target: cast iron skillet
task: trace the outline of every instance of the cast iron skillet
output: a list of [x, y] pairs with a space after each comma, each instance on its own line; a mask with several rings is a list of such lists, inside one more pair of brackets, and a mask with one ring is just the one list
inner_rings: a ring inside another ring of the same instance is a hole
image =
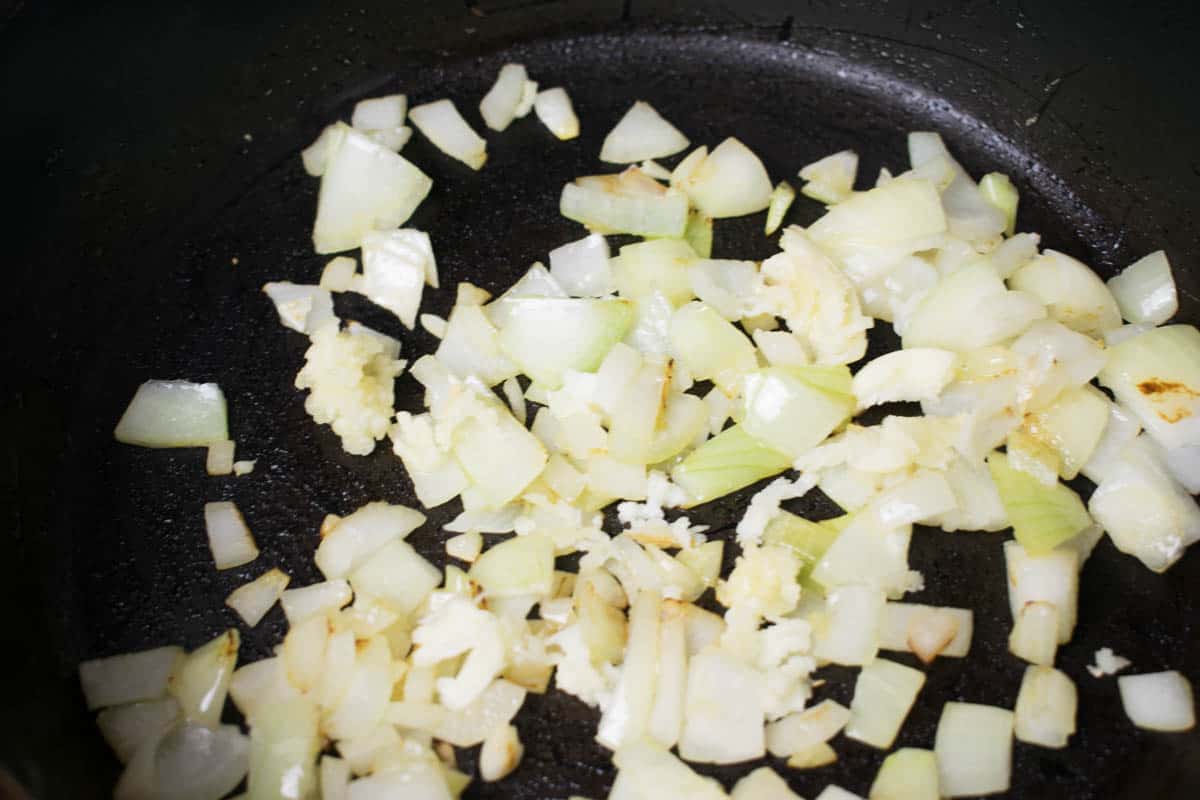
[[[1091, 174], [1063, 174], [1064, 153], [1080, 146], [1079, 135], [1051, 117], [1017, 120], [1021, 106], [982, 118], [946, 96], [1015, 90], [985, 67], [893, 41], [825, 29], [806, 38], [803, 17], [768, 26], [721, 24], [676, 28], [601, 18], [533, 37], [519, 26], [477, 46], [465, 30], [449, 52], [371, 50], [378, 60], [322, 84], [293, 71], [271, 91], [291, 93], [302, 110], [282, 119], [239, 113], [249, 135], [219, 124], [223, 150], [240, 148], [253, 168], [197, 198], [167, 194], [165, 210], [179, 209], [179, 225], [164, 224], [159, 209], [112, 208], [123, 235], [140, 213], [160, 217], [134, 248], [114, 237], [111, 273], [83, 276], [76, 290], [94, 320], [99, 305], [105, 324], [77, 343], [76, 404], [49, 512], [49, 625], [32, 625], [56, 650], [22, 702], [8, 707], [33, 730], [25, 746], [0, 751], [38, 796], [105, 797], [117, 771], [93, 732], [72, 679], [77, 660], [165, 643], [194, 647], [237, 621], [221, 601], [231, 588], [277, 564], [300, 586], [320, 578], [310, 559], [321, 519], [375, 499], [416, 504], [402, 468], [383, 443], [370, 458], [347, 457], [330, 431], [312, 425], [292, 384], [306, 341], [280, 327], [259, 288], [268, 279], [315, 281], [324, 259], [312, 254], [309, 238], [316, 188], [295, 155], [321, 128], [363, 96], [402, 90], [415, 102], [451, 96], [480, 131], [476, 105], [502, 63], [520, 60], [543, 85], [566, 85], [583, 121], [584, 135], [572, 143], [557, 143], [532, 116], [489, 138], [489, 164], [477, 175], [437, 152], [418, 135], [403, 153], [435, 178], [435, 190], [409, 224], [432, 232], [445, 287], [465, 279], [497, 292], [580, 229], [556, 215], [560, 184], [576, 175], [604, 170], [595, 158], [604, 133], [634, 99], [649, 100], [699, 144], [737, 135], [759, 154], [776, 180], [829, 151], [853, 146], [862, 156], [861, 179], [868, 182], [883, 165], [903, 168], [905, 130], [938, 129], [972, 172], [1006, 171], [1022, 189], [1021, 227], [1044, 233], [1044, 244], [1086, 259], [1106, 274], [1150, 246], [1166, 219], [1113, 221], [1122, 206], [1095, 187], [1112, 184], [1099, 161]], [[1164, 577], [1152, 575], [1105, 541], [1083, 571], [1080, 625], [1057, 661], [1080, 687], [1079, 732], [1063, 753], [1016, 744], [1012, 797], [1194, 797], [1200, 789], [1200, 743], [1194, 734], [1167, 736], [1135, 731], [1121, 712], [1114, 680], [1093, 680], [1084, 670], [1096, 648], [1110, 645], [1142, 671], [1175, 668], [1200, 681], [1200, 655], [1193, 635], [1200, 557], [1192, 552]], [[908, 600], [975, 608], [976, 631], [970, 659], [937, 661], [896, 745], [930, 747], [942, 702], [958, 699], [1012, 707], [1024, 666], [1005, 651], [1008, 618], [999, 535], [918, 532], [911, 556], [930, 588]], [[113, 444], [110, 430], [135, 386], [150, 376], [219, 381], [231, 402], [231, 434], [259, 468], [247, 478], [207, 478], [201, 451], [147, 451]], [[500, 784], [475, 784], [469, 797], [561, 798], [574, 794], [603, 797], [611, 780], [607, 753], [593, 742], [595, 714], [572, 698], [555, 692], [530, 698], [517, 721], [527, 754], [518, 772]], [[216, 573], [202, 532], [201, 506], [219, 498], [238, 502], [264, 554], [248, 567]], [[865, 795], [883, 754], [841, 739], [837, 765], [813, 772], [783, 771], [797, 792], [811, 798], [831, 781]], [[773, 252], [759, 216], [718, 223], [714, 255], [761, 258]], [[436, 342], [354, 297], [342, 297], [339, 313], [400, 337], [409, 358], [431, 350]], [[1169, 232], [1183, 292], [1180, 320], [1199, 320], [1193, 226]], [[243, 630], [242, 661], [265, 657], [283, 634], [278, 608], [255, 630]], [[753, 489], [713, 504], [694, 515], [727, 537]], [[451, 505], [431, 512], [429, 526], [410, 540], [434, 563], [445, 563], [440, 526], [457, 512]], [[169, 181], [171, 166], [139, 164], [134, 153], [107, 175], [151, 184], [157, 169]], [[350, 33], [310, 41], [316, 53], [370, 39], [370, 24], [350, 19]], [[848, 703], [853, 672], [829, 667], [820, 695]], [[398, 407], [417, 408], [416, 382], [404, 376], [397, 384]], [[454, 292], [428, 292], [422, 310], [446, 314]], [[835, 514], [832, 504], [809, 498], [792, 509], [815, 517]], [[787, 221], [806, 225], [820, 209], [801, 198]], [[757, 764], [700, 770], [730, 783]], [[872, 355], [896, 344], [884, 327], [872, 333]], [[465, 752], [461, 763], [471, 771], [475, 752]], [[1034, 147], [1030, 127], [1044, 138]]]

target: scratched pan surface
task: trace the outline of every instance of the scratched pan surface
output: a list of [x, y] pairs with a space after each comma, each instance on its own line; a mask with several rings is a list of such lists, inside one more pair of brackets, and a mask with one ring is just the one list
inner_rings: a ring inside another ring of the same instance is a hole
[[[456, 282], [467, 280], [498, 293], [553, 247], [578, 236], [579, 228], [556, 215], [558, 191], [573, 176], [604, 170], [596, 158], [603, 135], [635, 98], [650, 101], [699, 145], [736, 135], [758, 153], [776, 179], [821, 155], [850, 146], [860, 153], [863, 181], [885, 166], [904, 168], [904, 130], [939, 129], [972, 172], [1008, 172], [1022, 190], [1022, 228], [1043, 232], [1045, 244], [1086, 259], [1105, 273], [1155, 241], [1162, 218], [1116, 224], [1098, 172], [1074, 176], [1054, 170], [1071, 137], [1048, 120], [1050, 144], [1034, 150], [1017, 127], [1003, 132], [900, 73], [856, 57], [855, 47], [813, 47], [758, 30], [668, 30], [652, 25], [599, 26], [531, 38], [516, 32], [499, 43], [430, 55], [384, 55], [351, 80], [279, 82], [272, 91], [296, 93], [297, 112], [253, 130], [250, 140], [227, 135], [222, 147], [257, 151], [256, 168], [197, 199], [174, 197], [181, 223], [149, 235], [103, 278], [83, 278], [75, 301], [109, 308], [74, 377], [84, 402], [70, 420], [68, 456], [51, 492], [51, 595], [46, 631], [56, 650], [43, 690], [59, 695], [58, 751], [73, 759], [69, 778], [54, 768], [45, 751], [27, 751], [15, 768], [42, 796], [104, 797], [116, 773], [71, 685], [76, 660], [171, 642], [194, 647], [238, 621], [221, 601], [233, 587], [277, 564], [300, 586], [320, 578], [311, 558], [321, 518], [378, 499], [415, 505], [409, 482], [384, 443], [370, 457], [348, 457], [328, 429], [312, 425], [292, 384], [306, 341], [281, 327], [259, 288], [267, 279], [315, 282], [325, 259], [312, 254], [309, 236], [318, 183], [303, 173], [296, 151], [361, 97], [400, 90], [416, 103], [449, 95], [480, 131], [476, 104], [502, 63], [520, 60], [543, 85], [565, 85], [574, 99], [585, 133], [569, 144], [554, 141], [532, 116], [489, 140], [489, 163], [474, 174], [416, 137], [403, 153], [434, 177], [435, 189], [409, 224], [431, 232], [445, 288], [427, 294], [422, 310], [446, 315]], [[1200, 790], [1200, 746], [1195, 735], [1161, 736], [1133, 730], [1121, 710], [1114, 680], [1094, 680], [1084, 671], [1097, 647], [1111, 646], [1143, 671], [1175, 668], [1200, 681], [1200, 656], [1194, 626], [1200, 600], [1200, 555], [1191, 553], [1165, 577], [1153, 576], [1105, 541], [1084, 569], [1079, 627], [1057, 662], [1080, 687], [1079, 733], [1062, 753], [1015, 745], [1012, 798], [1196, 797]], [[960, 699], [1012, 708], [1024, 666], [1005, 651], [1009, 621], [999, 535], [916, 533], [911, 558], [929, 588], [907, 599], [976, 609], [975, 640], [969, 659], [937, 661], [896, 745], [930, 748], [942, 703]], [[237, 479], [205, 477], [202, 452], [141, 450], [112, 444], [110, 430], [137, 383], [152, 377], [219, 381], [228, 396], [239, 457], [258, 459], [254, 474]], [[527, 752], [518, 772], [500, 784], [475, 784], [468, 798], [605, 796], [612, 779], [607, 753], [592, 740], [597, 715], [573, 698], [555, 692], [530, 698], [516, 722]], [[244, 568], [215, 572], [203, 536], [201, 507], [210, 500], [233, 500], [243, 510], [263, 554]], [[837, 764], [811, 773], [782, 770], [797, 793], [812, 798], [830, 781], [865, 795], [883, 754], [842, 738]], [[761, 258], [773, 251], [759, 216], [717, 223], [714, 256]], [[410, 359], [433, 348], [434, 340], [352, 296], [337, 298], [339, 313], [397, 336]], [[242, 661], [265, 657], [283, 635], [283, 615], [277, 608], [254, 630], [243, 630]], [[715, 502], [692, 516], [728, 538], [751, 491]], [[458, 511], [455, 504], [429, 512], [430, 524], [410, 540], [437, 565], [445, 563], [441, 525]], [[1182, 267], [1184, 321], [1200, 321], [1193, 250], [1171, 254]], [[849, 703], [854, 673], [829, 667], [818, 695]], [[958, 88], [974, 80], [987, 92], [989, 83], [936, 58], [924, 65]], [[405, 375], [396, 384], [397, 407], [418, 407], [416, 381]], [[697, 769], [730, 784], [757, 764]], [[811, 496], [792, 508], [809, 515], [832, 516], [833, 505]], [[806, 225], [819, 208], [802, 197], [787, 221]], [[896, 345], [886, 325], [872, 332], [873, 354]], [[151, 175], [154, 167], [131, 159], [113, 174]], [[465, 770], [473, 769], [475, 750], [461, 753]], [[114, 208], [124, 224], [140, 210]]]

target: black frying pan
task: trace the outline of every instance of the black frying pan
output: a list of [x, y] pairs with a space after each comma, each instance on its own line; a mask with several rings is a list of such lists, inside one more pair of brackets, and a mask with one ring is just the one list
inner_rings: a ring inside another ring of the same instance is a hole
[[[476, 6], [374, 3], [363, 11], [289, 7], [275, 16], [238, 10], [126, 12], [15, 6], [0, 30], [0, 53], [10, 110], [0, 150], [15, 157], [8, 180], [16, 307], [4, 373], [20, 379], [5, 401], [12, 455], [6, 460], [3, 583], [15, 598], [5, 640], [0, 762], [37, 797], [107, 797], [117, 773], [75, 688], [77, 660], [165, 643], [195, 646], [236, 621], [220, 601], [233, 586], [277, 563], [300, 585], [319, 578], [311, 558], [320, 519], [375, 499], [414, 503], [401, 466], [383, 445], [367, 459], [346, 456], [329, 430], [312, 426], [291, 383], [306, 343], [280, 327], [259, 288], [266, 279], [315, 280], [323, 263], [308, 242], [317, 189], [295, 155], [327, 123], [363, 96], [401, 90], [418, 102], [449, 95], [481, 131], [475, 106], [502, 63], [517, 59], [546, 85], [566, 85], [584, 123], [581, 139], [559, 144], [531, 117], [489, 140], [490, 163], [477, 175], [437, 152], [418, 135], [403, 152], [435, 178], [435, 190], [409, 224], [431, 231], [446, 287], [464, 279], [498, 291], [579, 229], [555, 213], [562, 182], [603, 168], [595, 159], [603, 135], [633, 99], [648, 99], [699, 144], [736, 134], [760, 154], [776, 180], [836, 148], [858, 149], [865, 180], [882, 165], [903, 166], [905, 130], [938, 129], [972, 172], [1006, 171], [1022, 190], [1021, 228], [1043, 232], [1043, 243], [1083, 258], [1106, 275], [1157, 246], [1168, 248], [1183, 290], [1181, 320], [1200, 321], [1199, 227], [1190, 216], [1200, 205], [1190, 43], [1193, 21], [1143, 9], [1115, 19], [1090, 4], [1056, 10], [852, 2], [834, 7], [789, 3], [589, 3], [492, 0]], [[1200, 602], [1200, 556], [1193, 552], [1161, 578], [1103, 542], [1084, 570], [1079, 627], [1057, 661], [1080, 689], [1079, 732], [1064, 753], [1016, 744], [1012, 797], [1200, 797], [1200, 738], [1136, 731], [1121, 712], [1114, 680], [1094, 680], [1083, 670], [1098, 646], [1112, 646], [1143, 671], [1176, 668], [1200, 682], [1200, 648], [1192, 630]], [[976, 634], [970, 659], [936, 661], [897, 746], [930, 747], [942, 702], [959, 699], [1012, 707], [1024, 666], [1005, 651], [1009, 622], [999, 536], [920, 531], [911, 558], [931, 588], [910, 600], [975, 608]], [[136, 385], [148, 376], [220, 381], [231, 401], [231, 434], [259, 468], [248, 478], [207, 478], [201, 451], [146, 451], [113, 444], [111, 428]], [[595, 714], [572, 698], [553, 693], [530, 698], [517, 721], [527, 752], [519, 770], [502, 784], [474, 784], [469, 797], [564, 798], [572, 793], [603, 797], [612, 779], [607, 753], [593, 742]], [[201, 505], [217, 498], [237, 501], [265, 554], [249, 567], [216, 573], [202, 536]], [[811, 772], [780, 771], [807, 798], [831, 781], [865, 794], [883, 755], [841, 739], [837, 765]], [[772, 252], [759, 216], [717, 223], [715, 254], [759, 258]], [[432, 349], [432, 338], [351, 297], [339, 299], [341, 314], [399, 336], [410, 357]], [[277, 609], [243, 639], [243, 662], [266, 656], [283, 632]], [[741, 515], [749, 490], [694, 515], [726, 532]], [[413, 543], [437, 564], [445, 561], [438, 526], [455, 512], [444, 507]], [[822, 694], [848, 703], [853, 673], [830, 667]], [[427, 293], [423, 310], [446, 314], [452, 291]], [[788, 220], [806, 225], [819, 209], [802, 198]], [[419, 403], [411, 377], [396, 388], [400, 408]], [[730, 783], [755, 765], [700, 770]], [[796, 511], [830, 516], [833, 507], [813, 500]], [[894, 346], [877, 330], [873, 353]]]

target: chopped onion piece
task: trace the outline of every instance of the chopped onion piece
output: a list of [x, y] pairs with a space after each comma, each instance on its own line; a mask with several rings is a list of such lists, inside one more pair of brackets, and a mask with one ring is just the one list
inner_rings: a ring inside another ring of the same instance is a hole
[[987, 201], [1004, 214], [1005, 222], [1005, 235], [1010, 237], [1014, 234], [1019, 201], [1019, 193], [1007, 175], [993, 172], [987, 174], [980, 180], [979, 190]]
[[610, 249], [605, 238], [598, 234], [592, 234], [584, 239], [561, 246], [550, 252], [549, 257], [551, 274], [569, 295], [579, 297], [602, 297], [614, 291], [614, 284], [609, 262]]
[[1019, 335], [1035, 321], [1044, 318], [1047, 312], [1039, 298], [1024, 292], [1007, 290], [1003, 282], [988, 263], [980, 261], [963, 268], [945, 278], [925, 295], [906, 322], [902, 345], [907, 349], [914, 347], [937, 347], [961, 352], [994, 345]]
[[347, 789], [351, 775], [350, 767], [345, 760], [328, 755], [320, 757], [319, 768], [319, 783], [321, 800], [348, 800]]
[[938, 800], [941, 796], [940, 791], [937, 759], [933, 751], [914, 748], [901, 748], [885, 758], [869, 791], [869, 800]]
[[280, 599], [290, 580], [289, 576], [277, 568], [272, 568], [255, 579], [234, 589], [226, 598], [225, 604], [236, 612], [250, 628], [256, 626], [276, 602]]
[[686, 303], [694, 297], [691, 274], [697, 263], [697, 255], [686, 242], [675, 239], [657, 239], [632, 244], [622, 247], [619, 256], [610, 261], [615, 287], [622, 297], [634, 299], [646, 299], [659, 292], [674, 308]]
[[689, 499], [687, 507], [710, 501], [783, 471], [790, 466], [791, 460], [788, 456], [766, 445], [750, 435], [740, 426], [734, 425], [693, 450], [671, 473], [672, 481], [687, 492]]
[[999, 708], [971, 703], [947, 702], [943, 709], [936, 733], [934, 750], [938, 763], [940, 792], [947, 798], [984, 795], [1007, 791], [1010, 787], [1012, 743], [1014, 720], [1013, 712]]
[[1015, 655], [1035, 665], [1052, 666], [1058, 644], [1058, 611], [1054, 604], [1042, 601], [1027, 602], [1017, 613], [1014, 626], [1009, 638], [1009, 650]]
[[712, 218], [704, 215], [698, 211], [692, 210], [688, 215], [686, 227], [682, 238], [694, 251], [700, 258], [710, 258], [712, 253], [713, 223]]
[[727, 796], [718, 782], [712, 778], [700, 776], [667, 750], [644, 741], [632, 743], [623, 747], [614, 754], [614, 762], [619, 770], [607, 800], [649, 800], [660, 797], [685, 798], [692, 800], [724, 800]]
[[236, 629], [230, 629], [187, 655], [170, 678], [169, 691], [178, 700], [184, 717], [188, 720], [212, 727], [219, 723], [240, 647], [240, 637]]
[[1112, 675], [1130, 666], [1132, 662], [1127, 658], [1117, 655], [1111, 648], [1105, 647], [1096, 651], [1093, 658], [1095, 664], [1088, 665], [1087, 669], [1094, 678], [1100, 678], [1108, 675]]
[[1132, 412], [1146, 429], [1165, 447], [1170, 449], [1200, 445], [1200, 331], [1189, 325], [1172, 325], [1147, 332], [1110, 349], [1108, 363], [1100, 374], [1100, 381], [1114, 392], [1118, 401]]
[[931, 663], [936, 656], [965, 657], [969, 650], [973, 629], [973, 612], [969, 609], [963, 609], [896, 602], [888, 602], [885, 607], [881, 624], [880, 647], [886, 650], [914, 652], [925, 663]]
[[326, 323], [338, 320], [334, 314], [332, 299], [329, 290], [318, 286], [299, 285], [288, 282], [271, 282], [263, 285], [263, 290], [274, 304], [281, 321], [286, 327], [304, 334], [310, 334]]
[[117, 425], [113, 434], [118, 442], [153, 448], [203, 446], [228, 440], [226, 400], [219, 386], [214, 383], [194, 383], [182, 380], [174, 381], [151, 380], [140, 385]]
[[207, 726], [189, 723], [185, 723], [170, 730], [154, 748], [153, 787], [149, 796], [160, 800], [217, 800], [229, 794], [245, 778], [249, 764], [250, 743], [236, 725]]
[[204, 510], [205, 524], [209, 545], [217, 570], [228, 569], [246, 564], [258, 557], [259, 551], [240, 511], [233, 502], [211, 502], [205, 504]]
[[1145, 256], [1108, 281], [1107, 285], [1115, 298], [1123, 318], [1132, 323], [1148, 323], [1152, 325], [1162, 325], [1178, 312], [1177, 292], [1170, 265], [1165, 253], [1160, 250]]
[[178, 703], [172, 696], [159, 699], [135, 702], [107, 708], [97, 714], [97, 724], [103, 737], [121, 763], [128, 764], [144, 744], [157, 742], [180, 719], [181, 711]]
[[890, 749], [925, 680], [925, 675], [918, 670], [884, 659], [877, 658], [863, 667], [857, 679], [850, 708], [851, 715], [846, 727], [846, 736], [884, 750]]
[[391, 702], [387, 714], [388, 721], [402, 728], [411, 728], [427, 731], [436, 738], [458, 747], [469, 747], [480, 744], [496, 729], [509, 723], [526, 699], [526, 690], [506, 680], [496, 680], [471, 704], [459, 711], [450, 711], [443, 707], [422, 701], [410, 700], [406, 689], [404, 702]]
[[817, 445], [851, 416], [855, 407], [850, 372], [844, 367], [805, 366], [801, 367], [771, 367], [748, 373], [744, 381], [744, 403], [742, 427], [751, 435], [794, 458], [799, 457]]
[[605, 138], [600, 155], [600, 160], [611, 163], [630, 163], [672, 155], [686, 148], [690, 142], [681, 132], [665, 119], [648, 103], [637, 100]]
[[643, 589], [634, 599], [629, 617], [629, 641], [617, 684], [600, 720], [595, 740], [616, 751], [641, 740], [646, 731], [654, 701], [660, 635], [659, 631], [662, 601], [657, 592]]
[[427, 521], [425, 515], [409, 507], [372, 501], [346, 517], [338, 519], [333, 525], [323, 529], [321, 542], [317, 549], [314, 559], [321, 572], [329, 579], [343, 578], [349, 575], [388, 543], [397, 539], [403, 539]]
[[336, 123], [330, 138], [328, 161], [322, 177], [313, 236], [316, 252], [324, 254], [351, 249], [361, 245], [364, 235], [372, 230], [389, 230], [403, 224], [423, 201], [432, 186], [431, 179], [401, 156], [376, 142], [368, 136], [341, 123]]
[[577, 180], [564, 186], [560, 200], [560, 212], [564, 217], [582, 223], [597, 233], [627, 233], [641, 236], [677, 238], [684, 234], [688, 221], [688, 198], [684, 193], [674, 190], [651, 192], [632, 190], [621, 181], [619, 176], [594, 176], [602, 180], [589, 181]]
[[249, 797], [276, 800], [310, 797], [317, 788], [316, 758], [321, 748], [318, 732], [318, 709], [310, 698], [298, 696], [287, 701], [265, 705], [256, 716], [250, 732], [249, 779], [247, 785]]
[[561, 140], [571, 140], [579, 135], [579, 121], [568, 94], [561, 86], [537, 92], [534, 102], [534, 110], [538, 118], [554, 136]]
[[765, 752], [763, 721], [764, 711], [764, 677], [761, 671], [722, 649], [713, 648], [695, 655], [688, 664], [686, 699], [683, 728], [679, 740], [679, 753], [685, 760], [705, 763], [736, 763], [761, 757]]
[[1078, 701], [1076, 687], [1068, 676], [1050, 666], [1030, 666], [1025, 670], [1015, 707], [1015, 736], [1020, 741], [1045, 747], [1058, 749], [1066, 746], [1070, 737], [1076, 730], [1076, 712]]
[[851, 712], [834, 700], [825, 700], [815, 706], [802, 712], [791, 714], [779, 720], [768, 724], [765, 731], [767, 749], [774, 757], [785, 758], [803, 752], [826, 742], [838, 734], [850, 722]]
[[524, 65], [510, 63], [502, 66], [494, 84], [482, 100], [479, 107], [480, 113], [487, 127], [495, 131], [503, 131], [508, 127], [516, 116], [522, 101], [528, 77]]
[[447, 539], [445, 547], [447, 553], [450, 557], [469, 562], [474, 562], [482, 552], [483, 542], [481, 534], [477, 531], [469, 531]]
[[988, 458], [988, 465], [1013, 528], [1016, 539], [1032, 554], [1041, 554], [1049, 551], [1092, 525], [1092, 520], [1078, 495], [1068, 487], [1055, 481], [1052, 486], [1047, 486], [1033, 476], [1012, 466], [1011, 458], [999, 453], [992, 453]]
[[356, 129], [368, 131], [397, 128], [404, 124], [407, 107], [407, 97], [403, 93], [361, 100], [354, 107], [351, 118], [351, 126]]
[[766, 221], [764, 231], [765, 235], [770, 236], [779, 229], [788, 210], [794, 201], [796, 193], [793, 187], [785, 181], [781, 181], [773, 190], [770, 197]]
[[639, 169], [647, 175], [656, 180], [669, 182], [671, 175], [671, 171], [655, 161], [650, 159], [642, 161], [639, 165]]
[[1089, 267], [1071, 257], [1053, 250], [1046, 250], [1042, 255], [1012, 275], [1008, 282], [1012, 288], [1035, 296], [1047, 307], [1050, 317], [1079, 332], [1096, 337], [1120, 326], [1121, 320], [1116, 301], [1106, 285]]
[[866, 664], [874, 659], [879, 648], [879, 635], [886, 598], [883, 592], [875, 587], [858, 585], [840, 586], [830, 591], [826, 599], [827, 620], [816, 630], [817, 638], [813, 653], [817, 658], [834, 663], [855, 666]]
[[515, 770], [523, 755], [524, 748], [520, 741], [516, 728], [510, 724], [498, 728], [484, 740], [479, 757], [480, 776], [483, 781], [490, 782], [501, 780]]
[[481, 169], [487, 159], [486, 142], [478, 136], [461, 115], [451, 99], [443, 99], [414, 107], [409, 112], [409, 117], [415, 127], [431, 141], [439, 150], [476, 170]]
[[1177, 670], [1118, 677], [1118, 685], [1124, 710], [1132, 722], [1138, 727], [1155, 731], [1178, 732], [1191, 730], [1195, 725], [1195, 708], [1191, 682]]
[[529, 595], [542, 596], [551, 592], [554, 569], [554, 546], [550, 539], [540, 534], [529, 534], [512, 538], [491, 547], [476, 560], [469, 571], [470, 578], [478, 583], [488, 597], [502, 598]]
[[799, 177], [806, 182], [800, 191], [805, 195], [825, 204], [837, 204], [851, 194], [858, 169], [858, 155], [854, 151], [846, 150], [825, 157], [802, 168], [799, 173]]
[[290, 625], [297, 625], [310, 617], [320, 615], [324, 616], [336, 611], [349, 603], [352, 597], [350, 586], [344, 578], [313, 584], [309, 586], [284, 591], [280, 598], [280, 603]]
[[337, 137], [337, 125], [331, 125], [324, 128], [315, 141], [301, 152], [302, 159], [305, 170], [310, 176], [319, 177], [323, 175], [326, 169], [333, 143]]
[[210, 444], [207, 449], [206, 468], [207, 474], [214, 476], [227, 475], [233, 472], [234, 464], [235, 442], [227, 440]]
[[366, 131], [367, 135], [374, 141], [393, 152], [398, 153], [411, 138], [412, 134], [412, 129], [406, 126]]
[[407, 541], [393, 539], [368, 558], [349, 575], [349, 581], [356, 595], [365, 595], [385, 602], [402, 617], [406, 617], [416, 611], [431, 591], [437, 586], [441, 579], [441, 572], [420, 555]]
[[1043, 602], [1053, 605], [1057, 611], [1058, 641], [1062, 645], [1070, 640], [1077, 618], [1080, 554], [1073, 549], [1058, 548], [1039, 555], [1028, 553], [1017, 540], [1004, 543], [1008, 582], [1010, 609], [1015, 623], [1024, 607], [1033, 602]]
[[831, 784], [824, 789], [816, 798], [816, 800], [864, 800], [860, 796], [836, 785]]
[[319, 283], [319, 287], [330, 292], [344, 292], [352, 290], [356, 279], [357, 263], [353, 258], [345, 256], [339, 256], [330, 260], [323, 269]]
[[862, 367], [853, 377], [853, 393], [857, 400], [857, 411], [888, 402], [916, 402], [934, 400], [953, 378], [958, 356], [953, 351], [919, 347], [892, 352], [874, 359]]
[[766, 209], [770, 203], [772, 184], [764, 166], [757, 156], [736, 138], [731, 137], [726, 139], [680, 180], [680, 185], [687, 193], [692, 205], [707, 218], [721, 218], [742, 216]]
[[579, 299], [531, 298], [512, 301], [511, 314], [499, 337], [500, 346], [533, 380], [555, 390], [561, 387], [564, 373], [568, 370], [590, 372], [599, 367], [610, 348], [624, 337], [633, 321], [631, 303], [620, 299]]
[[730, 795], [730, 800], [802, 800], [799, 796], [792, 792], [785, 781], [770, 767], [760, 767], [742, 778], [735, 785]]

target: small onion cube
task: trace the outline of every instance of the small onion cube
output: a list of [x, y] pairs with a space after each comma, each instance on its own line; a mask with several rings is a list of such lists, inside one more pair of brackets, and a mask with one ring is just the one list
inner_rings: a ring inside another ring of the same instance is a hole
[[1132, 722], [1138, 727], [1156, 731], [1177, 732], [1191, 730], [1195, 725], [1195, 706], [1191, 682], [1177, 670], [1164, 672], [1122, 676], [1118, 678], [1118, 685], [1124, 710]]
[[1018, 740], [1048, 748], [1064, 748], [1076, 728], [1077, 691], [1074, 684], [1068, 676], [1050, 666], [1029, 666], [1024, 673], [1015, 708], [1015, 735]]
[[468, 531], [447, 539], [445, 546], [446, 552], [450, 557], [469, 562], [474, 562], [482, 552], [483, 544], [482, 535], [477, 531]]
[[501, 68], [494, 84], [481, 101], [479, 108], [481, 116], [488, 128], [497, 131], [504, 131], [517, 115], [517, 111], [522, 102], [524, 88], [528, 78], [525, 67], [519, 64], [505, 64]]
[[351, 126], [359, 130], [372, 131], [399, 127], [404, 124], [407, 105], [407, 98], [403, 93], [361, 100], [354, 107], [351, 118]]
[[1115, 298], [1123, 318], [1133, 323], [1165, 324], [1178, 310], [1178, 296], [1170, 264], [1164, 252], [1160, 250], [1146, 256], [1125, 269], [1106, 283]]
[[925, 675], [918, 670], [884, 659], [876, 659], [862, 668], [857, 679], [850, 708], [851, 716], [846, 728], [846, 736], [884, 750], [891, 747], [925, 680]]
[[626, 113], [605, 139], [600, 154], [600, 160], [611, 163], [631, 163], [668, 156], [685, 149], [689, 143], [688, 139], [649, 104], [638, 100]]
[[259, 551], [241, 513], [234, 503], [226, 501], [207, 503], [204, 508], [205, 524], [209, 544], [217, 569], [222, 570], [240, 566], [252, 561], [258, 557]]
[[103, 709], [97, 716], [97, 723], [102, 736], [122, 763], [129, 763], [143, 743], [157, 741], [180, 717], [180, 706], [172, 696], [159, 699], [124, 704]]
[[409, 117], [414, 126], [434, 144], [439, 150], [476, 170], [481, 169], [487, 159], [486, 142], [478, 136], [461, 115], [451, 99], [444, 99], [411, 108]]
[[235, 442], [228, 440], [213, 443], [208, 446], [206, 461], [206, 472], [211, 476], [227, 475], [233, 472], [234, 464]]
[[990, 706], [959, 702], [946, 702], [936, 732], [934, 749], [938, 762], [940, 790], [943, 796], [950, 798], [984, 795], [1008, 791], [1010, 786], [1012, 761], [1013, 711]]
[[499, 781], [516, 769], [524, 753], [524, 749], [515, 726], [509, 724], [499, 727], [483, 741], [479, 756], [479, 767], [481, 779], [486, 782]]
[[775, 757], [784, 758], [806, 751], [831, 739], [848, 724], [852, 712], [834, 700], [825, 700], [815, 706], [804, 711], [793, 713], [767, 725], [765, 733], [767, 750]]
[[187, 723], [171, 729], [156, 746], [154, 757], [154, 787], [150, 796], [162, 800], [219, 800], [227, 795], [242, 782], [248, 771], [250, 743], [236, 725], [203, 725]]
[[255, 579], [237, 588], [226, 597], [225, 604], [238, 613], [248, 626], [255, 627], [282, 595], [291, 579], [287, 574], [276, 568], [272, 568]]
[[339, 609], [351, 602], [352, 594], [350, 586], [345, 579], [336, 579], [299, 588], [286, 590], [281, 594], [280, 603], [290, 625], [296, 625], [308, 618], [317, 615], [326, 615]]
[[760, 767], [742, 778], [735, 785], [730, 795], [730, 800], [802, 800], [799, 796], [790, 790], [787, 783], [770, 767]]
[[554, 136], [561, 140], [568, 140], [578, 137], [580, 128], [579, 121], [568, 95], [563, 87], [556, 87], [538, 92], [534, 101], [534, 110], [538, 118]]
[[181, 380], [173, 381], [151, 380], [140, 385], [113, 432], [116, 440], [123, 443], [153, 448], [203, 446], [228, 440], [226, 400], [219, 386], [214, 383], [197, 383]]
[[601, 297], [614, 291], [613, 278], [609, 263], [610, 250], [606, 239], [598, 234], [591, 234], [583, 239], [563, 245], [551, 251], [549, 255], [551, 274], [569, 295], [579, 297]]
[[188, 654], [171, 677], [168, 690], [178, 701], [186, 719], [208, 726], [215, 726], [220, 720], [240, 647], [240, 637], [236, 629], [230, 629]]
[[183, 657], [182, 648], [169, 646], [149, 650], [84, 661], [79, 666], [80, 683], [89, 710], [158, 698], [166, 693], [170, 677]]

